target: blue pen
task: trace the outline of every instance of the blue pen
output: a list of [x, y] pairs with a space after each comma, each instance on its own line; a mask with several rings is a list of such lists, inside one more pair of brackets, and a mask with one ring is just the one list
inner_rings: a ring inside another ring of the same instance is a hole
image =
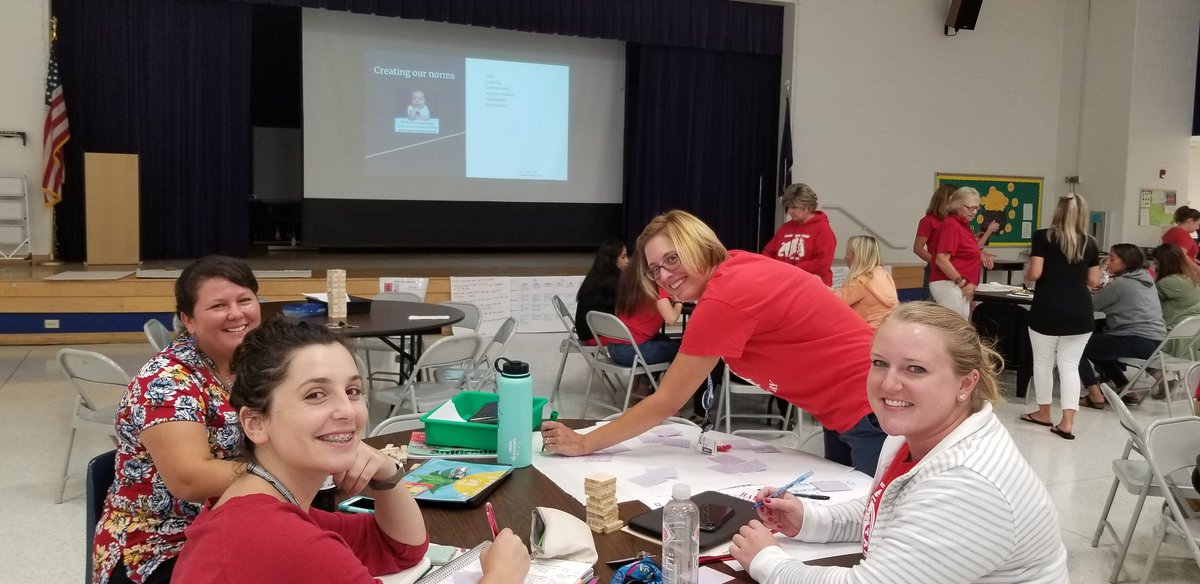
[[[806, 472], [784, 486], [780, 488], [770, 495], [768, 498], [779, 498], [791, 488], [804, 482], [813, 475], [813, 471], [811, 470]], [[752, 509], [760, 509], [763, 505], [763, 501], [753, 504]]]

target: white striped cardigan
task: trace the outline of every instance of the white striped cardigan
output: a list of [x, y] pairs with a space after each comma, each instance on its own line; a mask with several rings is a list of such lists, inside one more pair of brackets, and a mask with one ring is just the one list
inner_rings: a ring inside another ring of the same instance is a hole
[[[748, 571], [755, 580], [764, 584], [839, 583], [1055, 583], [1070, 582], [1056, 510], [1043, 484], [1026, 462], [989, 406], [968, 418], [908, 472], [895, 479], [885, 490], [871, 534], [870, 555], [853, 568], [808, 566], [787, 556], [775, 545], [756, 555]], [[807, 542], [860, 541], [866, 498], [830, 506], [821, 506], [805, 502], [803, 527], [796, 538]], [[882, 477], [905, 439], [889, 436], [882, 449], [875, 477]]]

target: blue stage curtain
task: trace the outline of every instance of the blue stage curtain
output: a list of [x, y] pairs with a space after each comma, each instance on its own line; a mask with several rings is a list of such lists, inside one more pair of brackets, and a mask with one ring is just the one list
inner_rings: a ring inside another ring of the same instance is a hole
[[[630, 44], [627, 49], [625, 184], [626, 241], [632, 242], [654, 215], [677, 208], [693, 213], [709, 224], [728, 248], [758, 251], [763, 241], [773, 235], [774, 199], [780, 56]], [[760, 216], [769, 218], [759, 230]]]
[[59, 257], [71, 261], [86, 260], [86, 234], [84, 230], [83, 152], [138, 153], [140, 168], [141, 259], [191, 258], [212, 252], [244, 257], [249, 248], [248, 201], [250, 186], [250, 29], [252, 5], [200, 0], [53, 0], [52, 11], [60, 20], [58, 50], [72, 136], [67, 145], [67, 170], [63, 201], [55, 208]]
[[226, 0], [234, 2], [315, 8], [532, 32], [706, 49], [779, 55], [782, 50], [782, 7], [726, 0]]

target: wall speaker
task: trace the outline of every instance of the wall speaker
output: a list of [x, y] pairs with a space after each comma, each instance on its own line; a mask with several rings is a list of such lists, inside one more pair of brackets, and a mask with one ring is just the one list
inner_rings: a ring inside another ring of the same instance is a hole
[[945, 25], [945, 33], [949, 36], [949, 29], [957, 30], [962, 29], [974, 30], [976, 25], [981, 6], [983, 0], [952, 0]]

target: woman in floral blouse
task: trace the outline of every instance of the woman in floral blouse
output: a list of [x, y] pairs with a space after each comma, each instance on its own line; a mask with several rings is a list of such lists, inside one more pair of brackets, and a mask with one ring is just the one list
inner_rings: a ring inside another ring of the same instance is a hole
[[186, 329], [175, 342], [153, 357], [132, 381], [118, 407], [116, 426], [118, 442], [114, 482], [108, 493], [102, 515], [96, 529], [93, 569], [95, 583], [146, 583], [169, 582], [177, 555], [184, 542], [184, 530], [200, 511], [203, 500], [221, 495], [234, 479], [237, 465], [231, 460], [243, 436], [235, 411], [227, 402], [232, 381], [230, 366], [231, 356], [245, 334], [260, 324], [260, 309], [256, 295], [258, 284], [248, 265], [237, 259], [219, 256], [201, 258], [184, 269], [175, 286], [176, 310]]

